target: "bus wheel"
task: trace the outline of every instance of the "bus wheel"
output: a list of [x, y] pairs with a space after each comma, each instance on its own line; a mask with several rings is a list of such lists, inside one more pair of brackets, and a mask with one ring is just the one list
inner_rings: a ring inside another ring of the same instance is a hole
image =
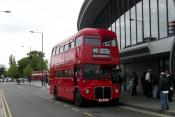
[[83, 99], [79, 91], [77, 90], [75, 94], [75, 104], [80, 107], [83, 106], [84, 102], [83, 104]]
[[57, 91], [56, 86], [54, 89], [53, 97], [54, 95], [54, 100], [58, 100]]

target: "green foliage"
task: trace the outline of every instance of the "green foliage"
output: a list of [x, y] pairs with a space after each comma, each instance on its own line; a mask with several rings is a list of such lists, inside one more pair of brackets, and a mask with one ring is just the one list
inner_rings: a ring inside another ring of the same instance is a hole
[[9, 74], [7, 75], [13, 78], [18, 78], [19, 76], [18, 68], [17, 67], [16, 63], [14, 64], [12, 64], [8, 70], [7, 74]]
[[29, 78], [30, 77], [32, 73], [32, 69], [30, 65], [28, 64], [24, 70], [24, 75], [28, 77]]
[[[30, 76], [31, 75], [31, 71], [30, 73], [29, 71], [29, 67], [31, 67], [31, 70], [36, 71], [41, 71], [42, 69], [42, 65], [43, 65], [43, 70], [44, 69], [47, 69], [48, 61], [46, 60], [44, 60], [43, 61], [44, 53], [43, 55], [42, 52], [36, 51], [32, 51], [26, 55], [28, 55], [28, 56], [19, 60], [18, 63], [18, 65], [20, 76], [23, 76], [27, 74], [27, 76]], [[42, 60], [43, 62], [43, 64], [42, 64]], [[28, 69], [27, 67], [28, 65]], [[28, 70], [26, 70], [27, 68]]]
[[26, 74], [24, 74], [24, 70], [29, 64], [29, 58], [27, 57], [25, 57], [21, 59], [18, 61], [18, 68], [20, 76], [21, 77], [22, 77]]

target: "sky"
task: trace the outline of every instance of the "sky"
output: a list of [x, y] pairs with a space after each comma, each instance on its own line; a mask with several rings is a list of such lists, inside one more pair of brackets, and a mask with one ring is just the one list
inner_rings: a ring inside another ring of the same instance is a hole
[[41, 51], [42, 49], [42, 39], [40, 33], [31, 33], [28, 31], [43, 32], [43, 36], [45, 59], [50, 60], [50, 56], [51, 52], [53, 46], [65, 39], [73, 35], [77, 32], [77, 22], [79, 13], [84, 0], [29, 0], [0, 0], [0, 11], [10, 10], [11, 13], [0, 12], [0, 64], [5, 65], [8, 69], [9, 65], [9, 57], [11, 54], [14, 56], [16, 61], [20, 60], [22, 58], [28, 56], [26, 55], [30, 50], [34, 50]]

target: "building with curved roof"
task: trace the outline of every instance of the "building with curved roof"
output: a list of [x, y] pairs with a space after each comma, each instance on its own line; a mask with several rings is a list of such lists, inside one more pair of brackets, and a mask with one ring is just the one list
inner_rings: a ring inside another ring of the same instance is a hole
[[147, 69], [152, 69], [153, 73], [158, 73], [168, 70], [175, 73], [175, 12], [175, 0], [85, 0], [81, 8], [77, 22], [77, 26], [78, 30], [86, 27], [101, 28], [105, 28], [116, 32], [117, 37], [118, 45], [120, 49], [120, 54], [121, 58], [122, 68], [126, 74], [129, 74], [134, 71], [138, 74], [139, 78], [143, 72], [149, 70]]

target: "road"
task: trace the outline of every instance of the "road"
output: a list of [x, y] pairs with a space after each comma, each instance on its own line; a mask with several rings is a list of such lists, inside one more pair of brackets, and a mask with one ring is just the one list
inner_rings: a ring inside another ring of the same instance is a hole
[[13, 117], [157, 117], [159, 116], [166, 117], [166, 116], [159, 114], [154, 113], [128, 107], [123, 106], [119, 105], [117, 106], [97, 105], [91, 105], [86, 107], [80, 108], [74, 105], [73, 103], [61, 100], [55, 101], [50, 97], [49, 92], [47, 89], [43, 88], [39, 88], [31, 86], [25, 85], [16, 85], [16, 83], [0, 83], [0, 89], [2, 89], [4, 93], [6, 99], [11, 113]]

